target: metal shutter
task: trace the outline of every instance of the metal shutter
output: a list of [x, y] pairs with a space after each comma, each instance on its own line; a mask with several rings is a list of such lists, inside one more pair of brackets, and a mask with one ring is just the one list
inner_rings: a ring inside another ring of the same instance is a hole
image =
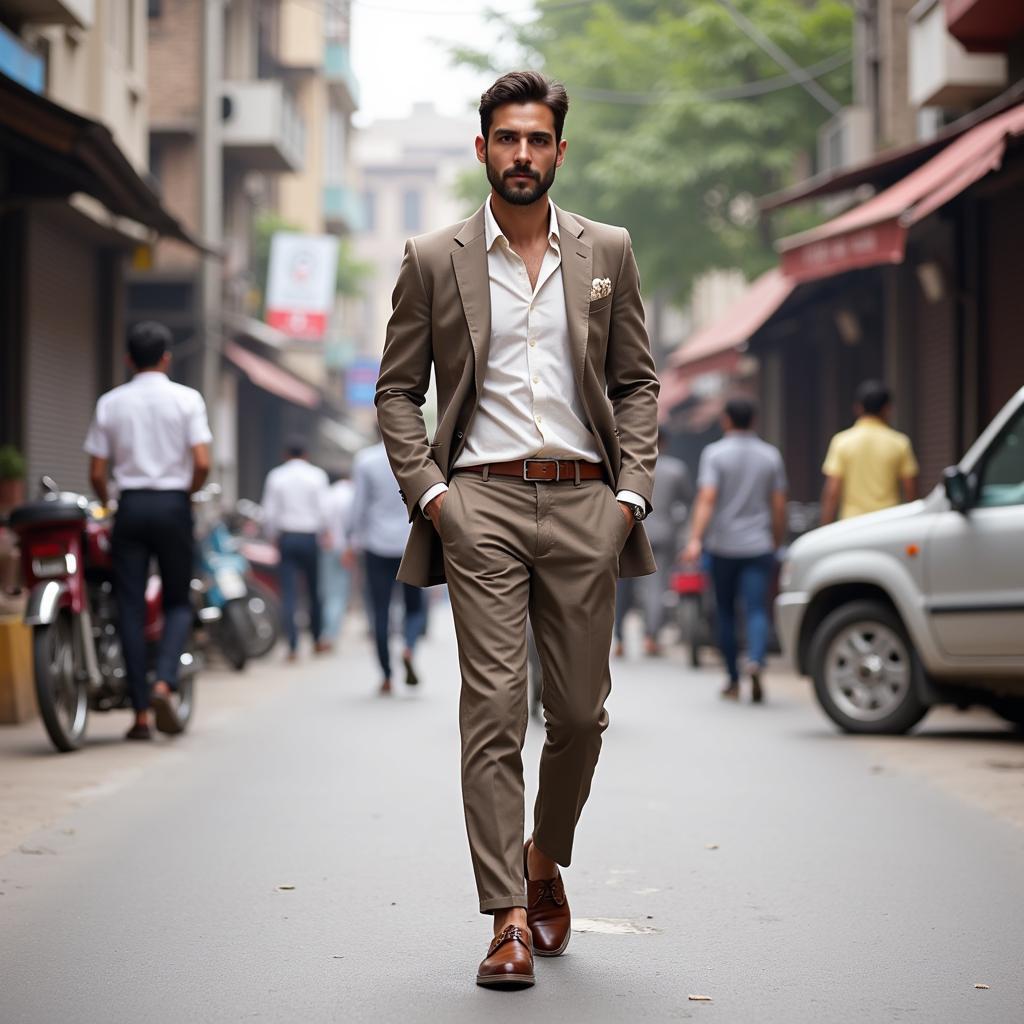
[[95, 248], [71, 231], [50, 222], [37, 213], [30, 218], [27, 245], [27, 299], [25, 317], [27, 401], [25, 445], [29, 472], [28, 493], [35, 497], [37, 480], [43, 473], [54, 477], [63, 489], [89, 492], [87, 458], [82, 448], [97, 396], [98, 263]]
[[1021, 242], [1024, 237], [1024, 192], [1019, 185], [1003, 192], [986, 205], [986, 237], [985, 266], [986, 301], [983, 307], [982, 347], [985, 390], [982, 418], [986, 424], [1024, 383], [1024, 266], [1020, 253]]

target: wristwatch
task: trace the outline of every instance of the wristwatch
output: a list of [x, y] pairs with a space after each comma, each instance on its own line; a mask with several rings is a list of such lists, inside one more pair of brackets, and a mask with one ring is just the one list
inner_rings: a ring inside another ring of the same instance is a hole
[[628, 503], [632, 509], [633, 515], [635, 522], [642, 522], [646, 517], [646, 513], [644, 509], [637, 505], [630, 503]]

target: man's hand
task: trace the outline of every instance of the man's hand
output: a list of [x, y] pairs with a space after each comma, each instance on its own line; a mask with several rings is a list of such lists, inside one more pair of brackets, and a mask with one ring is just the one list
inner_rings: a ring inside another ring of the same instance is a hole
[[618, 503], [627, 523], [627, 531], [626, 536], [628, 536], [636, 522], [632, 504], [620, 501]]
[[425, 510], [430, 519], [436, 531], [440, 534], [440, 519], [441, 509], [448, 491], [444, 491], [431, 500], [427, 505]]
[[699, 563], [703, 549], [702, 540], [693, 537], [687, 544], [683, 553], [683, 558], [684, 562], [691, 564]]

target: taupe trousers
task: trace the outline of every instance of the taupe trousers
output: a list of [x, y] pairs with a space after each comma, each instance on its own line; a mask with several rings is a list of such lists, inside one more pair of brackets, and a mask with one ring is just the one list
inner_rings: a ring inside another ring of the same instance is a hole
[[588, 796], [608, 717], [604, 707], [611, 685], [608, 660], [614, 617], [614, 596], [620, 554], [629, 527], [609, 485], [599, 480], [552, 483], [455, 473], [442, 508], [440, 530], [458, 641], [462, 682], [460, 718], [464, 807], [481, 912], [527, 904], [522, 857], [525, 812], [522, 750], [528, 717], [526, 623], [528, 610], [541, 658], [546, 738], [541, 758], [533, 837], [539, 849], [562, 865], [570, 864], [575, 827]]

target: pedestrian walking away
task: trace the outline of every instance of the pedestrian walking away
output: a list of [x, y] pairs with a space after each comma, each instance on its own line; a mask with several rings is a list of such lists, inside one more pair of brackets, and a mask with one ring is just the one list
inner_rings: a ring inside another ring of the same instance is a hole
[[[380, 428], [413, 525], [398, 578], [421, 587], [448, 581], [462, 676], [460, 719], [464, 811], [481, 913], [493, 915], [494, 937], [476, 974], [478, 985], [518, 988], [534, 984], [534, 954], [553, 957], [564, 951], [571, 935], [570, 909], [559, 868], [570, 865], [576, 825], [589, 794], [605, 728], [616, 577], [651, 574], [655, 560], [640, 521], [650, 512], [657, 443], [657, 379], [644, 324], [637, 271], [628, 232], [562, 211], [546, 195], [567, 152], [562, 130], [569, 100], [563, 87], [534, 72], [513, 72], [498, 79], [481, 97], [476, 153], [492, 188], [486, 203], [466, 222], [408, 241], [395, 292], [376, 397]], [[540, 655], [545, 735], [532, 831], [525, 842], [522, 750], [528, 716], [526, 633], [528, 615]], [[430, 442], [421, 410], [434, 368], [439, 426]]]
[[627, 579], [619, 580], [616, 603], [615, 634], [615, 655], [621, 657], [624, 653], [623, 623], [626, 615], [639, 595], [644, 622], [644, 652], [648, 657], [662, 654], [658, 638], [665, 619], [665, 599], [683, 542], [683, 532], [694, 495], [694, 488], [686, 463], [668, 452], [668, 434], [659, 428], [659, 451], [653, 497], [654, 510], [647, 518], [644, 525], [657, 563], [657, 573], [637, 580]]
[[[349, 547], [362, 552], [367, 596], [367, 607], [375, 639], [377, 655], [382, 674], [381, 694], [392, 693], [392, 666], [390, 654], [390, 617], [393, 595], [403, 553], [410, 531], [408, 515], [383, 444], [383, 442], [362, 451], [356, 456], [353, 475], [354, 491], [352, 512], [349, 518]], [[414, 664], [415, 647], [424, 630], [426, 619], [424, 594], [420, 588], [401, 583], [404, 602], [404, 646], [402, 658], [406, 685], [416, 686], [419, 681]]]
[[324, 539], [320, 560], [320, 586], [322, 617], [322, 635], [325, 641], [333, 645], [337, 643], [350, 598], [353, 566], [348, 550], [348, 534], [354, 489], [353, 481], [340, 476], [332, 480], [324, 502]]
[[[89, 475], [94, 491], [103, 505], [109, 502], [108, 476], [112, 474], [120, 498], [112, 536], [112, 557], [120, 639], [135, 717], [126, 739], [151, 739], [150, 708], [155, 709], [157, 729], [171, 735], [183, 731], [173, 701], [181, 658], [192, 625], [191, 586], [193, 559], [193, 521], [190, 495], [202, 486], [209, 472], [211, 435], [204, 401], [199, 392], [169, 380], [171, 333], [164, 325], [149, 320], [133, 327], [128, 338], [129, 361], [135, 372], [132, 380], [100, 397], [84, 446], [90, 457]], [[164, 620], [156, 661], [156, 682], [149, 687], [145, 638], [145, 596], [151, 561], [155, 556], [161, 577]]]
[[752, 432], [756, 409], [753, 400], [740, 396], [727, 401], [722, 421], [725, 436], [702, 451], [698, 472], [698, 492], [685, 559], [696, 563], [706, 551], [715, 595], [718, 639], [729, 676], [721, 695], [728, 699], [738, 699], [740, 679], [736, 610], [737, 599], [741, 597], [745, 616], [747, 659], [752, 701], [758, 704], [763, 698], [762, 682], [769, 630], [768, 605], [770, 586], [776, 563], [775, 554], [785, 540], [787, 483], [781, 453]]
[[835, 435], [830, 444], [822, 470], [826, 478], [821, 504], [821, 521], [823, 525], [840, 518], [845, 519], [898, 505], [902, 501], [913, 501], [917, 495], [918, 464], [909, 438], [888, 425], [891, 408], [891, 394], [885, 385], [877, 381], [865, 381], [858, 390], [855, 411], [858, 417], [854, 426]]
[[316, 653], [327, 653], [332, 647], [322, 636], [322, 618], [319, 575], [320, 540], [325, 528], [324, 508], [330, 484], [326, 472], [308, 461], [306, 444], [303, 438], [293, 437], [286, 443], [286, 461], [268, 473], [262, 498], [267, 534], [277, 541], [280, 554], [279, 568], [289, 661], [297, 660], [299, 638], [297, 620], [299, 577], [304, 579], [309, 611], [309, 627]]

